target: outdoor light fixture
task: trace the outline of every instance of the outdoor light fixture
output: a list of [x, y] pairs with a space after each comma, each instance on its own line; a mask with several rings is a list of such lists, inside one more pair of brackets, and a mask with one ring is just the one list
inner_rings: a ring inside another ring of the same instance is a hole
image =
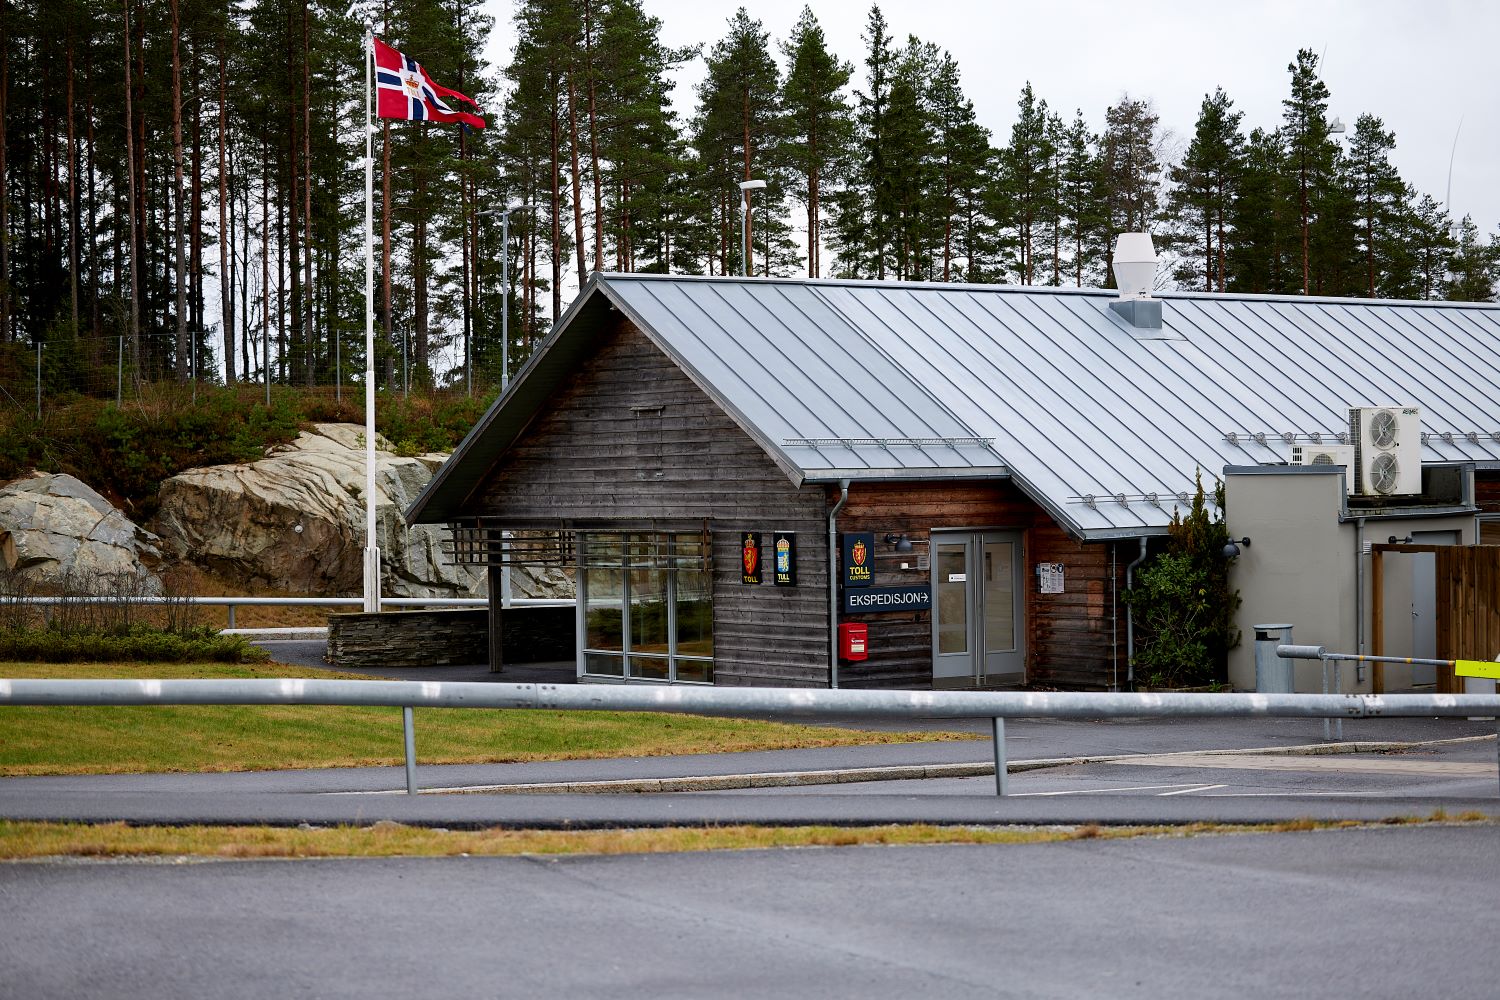
[[1412, 544], [1414, 538], [1410, 535], [1402, 538], [1393, 535], [1388, 537], [1388, 544]]
[[1229, 559], [1238, 557], [1241, 553], [1241, 546], [1248, 548], [1251, 544], [1251, 540], [1248, 536], [1238, 539], [1231, 538], [1222, 551], [1224, 558]]
[[763, 179], [751, 179], [739, 183], [738, 186], [742, 194], [743, 203], [741, 221], [741, 247], [743, 255], [743, 272], [746, 277], [751, 276], [753, 270], [751, 262], [752, 250], [750, 231], [751, 199], [751, 192], [767, 188], [767, 182]]
[[913, 546], [910, 540], [906, 534], [887, 533], [884, 537], [885, 542], [894, 546], [894, 550], [899, 553], [908, 553], [913, 551]]

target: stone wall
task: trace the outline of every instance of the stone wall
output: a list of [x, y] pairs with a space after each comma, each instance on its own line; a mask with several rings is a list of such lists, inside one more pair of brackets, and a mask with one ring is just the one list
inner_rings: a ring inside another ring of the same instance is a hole
[[[412, 667], [486, 663], [488, 659], [488, 610], [482, 609], [336, 614], [329, 616], [328, 659], [335, 666], [376, 667]], [[508, 664], [571, 660], [575, 657], [575, 609], [571, 607], [518, 607], [504, 610], [504, 657]]]
[[487, 659], [487, 611], [483, 609], [423, 610], [398, 612], [335, 614], [329, 616], [328, 660], [336, 666], [378, 667], [413, 667], [484, 663]]

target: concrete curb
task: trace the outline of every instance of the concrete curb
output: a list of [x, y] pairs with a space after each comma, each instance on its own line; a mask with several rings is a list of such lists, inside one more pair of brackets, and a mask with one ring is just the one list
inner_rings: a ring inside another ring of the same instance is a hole
[[[684, 776], [663, 778], [464, 786], [421, 789], [422, 795], [485, 794], [615, 794], [707, 791], [884, 781], [993, 776], [995, 769], [992, 762], [854, 768], [720, 775]], [[1009, 761], [1007, 771], [1013, 773], [1083, 764], [1130, 762], [1134, 760], [1195, 756], [1275, 755], [1296, 756], [1396, 752], [1425, 747], [1494, 741], [1495, 735], [1412, 742], [1352, 742], [1291, 746], [1138, 754], [1105, 755]], [[375, 792], [333, 793], [363, 795], [406, 794], [401, 789]]]
[[328, 627], [310, 627], [279, 627], [222, 629], [219, 634], [243, 636], [254, 641], [305, 641], [326, 640], [328, 636]]

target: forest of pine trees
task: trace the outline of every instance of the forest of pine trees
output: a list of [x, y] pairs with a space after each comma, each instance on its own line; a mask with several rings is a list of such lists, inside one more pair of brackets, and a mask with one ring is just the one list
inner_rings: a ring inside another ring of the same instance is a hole
[[[1059, 109], [1022, 81], [1008, 135], [981, 127], [956, 62], [938, 43], [896, 34], [877, 5], [867, 13], [861, 53], [833, 53], [811, 6], [781, 39], [742, 8], [727, 19], [721, 37], [684, 50], [668, 48], [642, 0], [517, 0], [506, 65], [488, 66], [481, 56], [494, 24], [471, 5], [420, 0], [73, 0], [0, 0], [0, 351], [44, 345], [49, 378], [95, 369], [138, 382], [197, 379], [314, 385], [356, 379], [364, 367], [363, 37], [367, 27], [483, 106], [490, 128], [379, 121], [375, 135], [377, 269], [377, 376], [382, 387], [451, 385], [498, 379], [502, 309], [508, 308], [512, 363], [522, 360], [565, 306], [564, 296], [596, 270], [736, 275], [744, 270], [739, 181], [765, 179], [754, 199], [751, 264], [755, 274], [1089, 286], [1110, 283], [1109, 248], [1117, 232], [1149, 229], [1173, 266], [1161, 280], [1194, 291], [1492, 300], [1500, 272], [1500, 237], [1403, 181], [1391, 160], [1398, 139], [1372, 112], [1337, 130], [1312, 51], [1289, 53], [1281, 120], [1249, 123], [1222, 89], [1207, 95], [1180, 156], [1174, 156], [1151, 100], [1133, 94], [1104, 109]], [[706, 67], [685, 121], [673, 110], [673, 67], [700, 58]], [[500, 278], [502, 207], [525, 203], [510, 216], [509, 289]]]

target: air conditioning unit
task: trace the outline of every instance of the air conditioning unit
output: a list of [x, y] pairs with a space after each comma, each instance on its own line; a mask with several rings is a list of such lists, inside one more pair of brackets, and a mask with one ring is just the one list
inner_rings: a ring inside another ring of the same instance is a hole
[[1350, 411], [1350, 438], [1355, 448], [1355, 493], [1366, 496], [1414, 495], [1421, 492], [1421, 453], [1420, 408], [1413, 406], [1352, 407]]
[[1353, 489], [1354, 476], [1356, 467], [1356, 448], [1352, 445], [1330, 444], [1298, 444], [1291, 448], [1290, 465], [1341, 466], [1345, 473], [1346, 489]]

